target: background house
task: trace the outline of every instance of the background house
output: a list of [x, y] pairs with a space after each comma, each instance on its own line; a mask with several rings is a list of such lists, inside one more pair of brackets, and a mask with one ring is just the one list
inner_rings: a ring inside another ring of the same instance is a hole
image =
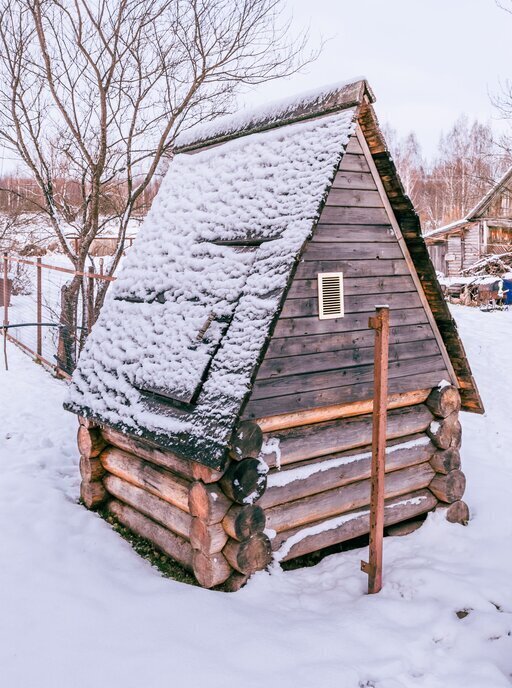
[[505, 174], [467, 215], [460, 220], [428, 232], [424, 236], [431, 258], [436, 270], [448, 276], [456, 276], [470, 267], [484, 256], [505, 254], [512, 251], [512, 166]]

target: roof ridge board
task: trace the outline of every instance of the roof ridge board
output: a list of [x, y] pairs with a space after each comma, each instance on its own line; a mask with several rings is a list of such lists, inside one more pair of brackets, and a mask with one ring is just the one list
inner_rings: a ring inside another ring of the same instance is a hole
[[[310, 97], [309, 102], [305, 94], [302, 101], [299, 96], [288, 105], [283, 104], [281, 111], [277, 102], [277, 110], [272, 109], [272, 104], [267, 108], [257, 109], [252, 117], [248, 111], [246, 123], [236, 127], [230, 127], [229, 122], [238, 116], [244, 118], [244, 111], [212, 121], [205, 129], [201, 128], [197, 133], [197, 137], [192, 137], [193, 127], [189, 132], [190, 138], [185, 134], [178, 138], [174, 153], [185, 153], [212, 146], [245, 136], [274, 129], [298, 122], [324, 116], [358, 106], [362, 103], [366, 95], [370, 102], [375, 102], [375, 97], [366, 79], [362, 78], [347, 83], [331, 90], [320, 91]], [[226, 130], [222, 129], [222, 122], [226, 122]], [[184, 138], [185, 142], [180, 145], [179, 138]], [[210, 127], [214, 131], [209, 134]]]

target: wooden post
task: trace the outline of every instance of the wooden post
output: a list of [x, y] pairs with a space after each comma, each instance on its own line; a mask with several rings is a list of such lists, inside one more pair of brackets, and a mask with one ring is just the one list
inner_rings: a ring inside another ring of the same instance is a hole
[[37, 309], [37, 340], [36, 349], [38, 356], [42, 356], [42, 325], [41, 327], [42, 319], [42, 275], [41, 258], [39, 255], [36, 259], [36, 287]]
[[375, 330], [374, 377], [374, 390], [372, 444], [371, 491], [370, 512], [370, 527], [369, 562], [361, 562], [361, 568], [368, 576], [368, 594], [378, 593], [382, 587], [382, 559], [384, 520], [385, 457], [387, 413], [389, 326], [389, 306], [376, 306], [376, 316], [369, 319], [369, 327]]
[[8, 299], [9, 295], [8, 286], [8, 257], [7, 253], [4, 253], [3, 260], [3, 302], [4, 306], [3, 331], [3, 343], [4, 355], [5, 369], [8, 370], [7, 347], [7, 337], [8, 315]]
[[87, 282], [87, 312], [88, 316], [87, 331], [88, 336], [91, 331], [92, 327], [94, 323], [94, 278], [88, 275]]

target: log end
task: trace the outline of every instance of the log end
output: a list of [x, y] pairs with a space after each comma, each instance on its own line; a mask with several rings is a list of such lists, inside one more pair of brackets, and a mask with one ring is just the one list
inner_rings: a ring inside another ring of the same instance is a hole
[[454, 470], [445, 475], [441, 474], [436, 474], [429, 485], [430, 491], [441, 501], [449, 504], [461, 500], [465, 490], [466, 480], [463, 472], [459, 470]]
[[261, 532], [265, 529], [266, 521], [265, 511], [258, 505], [233, 505], [222, 521], [225, 530], [233, 539], [241, 541], [248, 538], [255, 533]]
[[93, 510], [97, 508], [107, 500], [107, 491], [101, 482], [92, 482], [82, 481], [80, 488], [80, 497], [85, 506], [89, 509]]
[[232, 503], [219, 488], [216, 484], [210, 485], [206, 485], [200, 481], [196, 481], [192, 485], [189, 491], [188, 500], [188, 504], [191, 515], [200, 519], [209, 524], [216, 523], [220, 523], [231, 506]]
[[191, 466], [192, 476], [194, 480], [201, 481], [206, 484], [214, 483], [219, 481], [225, 472], [212, 469], [204, 465], [194, 461], [195, 462], [191, 462]]
[[81, 477], [84, 482], [93, 482], [102, 480], [105, 474], [105, 470], [99, 458], [88, 458], [85, 456], [81, 456], [79, 466]]
[[260, 498], [266, 489], [267, 481], [267, 473], [268, 469], [266, 465], [258, 459], [252, 458], [248, 458], [239, 462], [233, 461], [228, 468], [220, 483], [222, 489], [229, 499], [239, 504], [253, 504]]
[[223, 551], [226, 558], [233, 568], [243, 574], [249, 574], [256, 571], [265, 569], [272, 562], [272, 548], [269, 538], [263, 533], [257, 533], [241, 543], [234, 540], [229, 540]]
[[256, 458], [259, 456], [263, 442], [263, 433], [259, 425], [255, 422], [246, 420], [241, 422], [236, 429], [231, 440], [230, 456], [235, 460], [241, 460], [245, 458]]
[[239, 591], [243, 587], [244, 587], [250, 578], [250, 575], [240, 573], [236, 571], [231, 574], [231, 575], [226, 581], [221, 588], [226, 592], [235, 592]]
[[462, 500], [458, 500], [449, 505], [446, 509], [446, 519], [451, 523], [457, 523], [465, 526], [469, 523], [470, 513], [468, 505]]
[[228, 579], [232, 572], [231, 566], [228, 563], [222, 553], [217, 553], [212, 555], [208, 555], [198, 550], [194, 550], [192, 563], [194, 575], [201, 586], [209, 589], [222, 584]]
[[79, 426], [77, 437], [77, 442], [79, 450], [81, 456], [85, 456], [87, 458], [96, 458], [108, 444], [102, 435], [99, 428], [92, 428], [90, 429], [80, 424]]
[[451, 447], [444, 450], [439, 450], [435, 452], [430, 462], [434, 470], [438, 473], [446, 474], [454, 470], [460, 469], [461, 463], [459, 450], [455, 447]]
[[433, 389], [425, 403], [435, 416], [444, 418], [455, 412], [458, 413], [461, 407], [461, 398], [458, 390], [454, 385], [446, 384]]
[[97, 428], [98, 427], [97, 423], [96, 423], [90, 419], [87, 418], [82, 416], [78, 416], [78, 419], [79, 425], [89, 429]]
[[458, 413], [454, 412], [445, 418], [433, 420], [427, 429], [427, 433], [437, 447], [441, 449], [455, 448], [459, 448], [461, 444], [462, 428], [458, 418]]
[[190, 542], [193, 548], [208, 554], [216, 553], [221, 551], [228, 540], [228, 536], [221, 523], [209, 525], [200, 519], [194, 517], [192, 520], [189, 534]]

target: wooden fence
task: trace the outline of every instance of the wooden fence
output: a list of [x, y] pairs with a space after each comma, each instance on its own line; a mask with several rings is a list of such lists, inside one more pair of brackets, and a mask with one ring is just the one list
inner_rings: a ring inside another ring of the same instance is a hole
[[[0, 306], [3, 312], [3, 329], [4, 342], [8, 340], [14, 343], [28, 354], [63, 377], [68, 377], [71, 371], [62, 361], [62, 351], [73, 349], [71, 358], [75, 360], [78, 353], [79, 343], [90, 330], [94, 321], [94, 297], [99, 282], [112, 281], [116, 278], [103, 274], [103, 258], [98, 259], [98, 271], [80, 272], [70, 268], [45, 262], [39, 257], [32, 259], [4, 254], [0, 280]], [[61, 307], [62, 289], [75, 275], [83, 278], [77, 318], [70, 324], [63, 315]]]

